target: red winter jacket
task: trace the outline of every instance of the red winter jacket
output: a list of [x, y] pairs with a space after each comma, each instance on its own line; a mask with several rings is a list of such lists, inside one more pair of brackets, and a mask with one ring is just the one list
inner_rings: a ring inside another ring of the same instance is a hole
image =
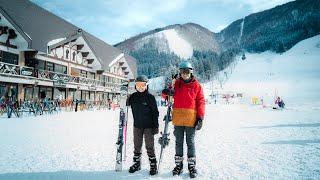
[[181, 126], [194, 127], [196, 120], [196, 118], [200, 118], [202, 119], [204, 118], [205, 110], [205, 101], [202, 87], [198, 81], [193, 77], [192, 78], [191, 82], [187, 83], [186, 83], [181, 79], [177, 79], [174, 86], [174, 102], [172, 115], [172, 119], [173, 125], [177, 126]]

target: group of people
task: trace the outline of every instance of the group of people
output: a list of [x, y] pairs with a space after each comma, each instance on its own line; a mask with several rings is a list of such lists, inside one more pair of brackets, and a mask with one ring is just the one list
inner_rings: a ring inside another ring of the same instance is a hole
[[[205, 111], [205, 100], [202, 87], [193, 74], [193, 68], [191, 63], [187, 61], [182, 61], [179, 65], [179, 73], [172, 80], [171, 86], [163, 90], [163, 94], [167, 96], [173, 96], [174, 102], [172, 112], [172, 122], [174, 126], [175, 146], [175, 157], [174, 155], [175, 166], [172, 171], [173, 176], [180, 175], [183, 169], [184, 151], [183, 152], [184, 140], [184, 136], [186, 136], [187, 150], [187, 158], [189, 174], [191, 178], [197, 177], [195, 142], [195, 134], [196, 130], [200, 130], [202, 127]], [[131, 107], [134, 120], [133, 136], [134, 147], [133, 165], [129, 168], [129, 172], [133, 173], [141, 169], [141, 153], [143, 138], [144, 137], [145, 144], [150, 164], [150, 175], [154, 175], [158, 173], [157, 164], [157, 160], [155, 155], [154, 136], [159, 133], [159, 122], [158, 124], [159, 113], [155, 97], [148, 92], [148, 78], [143, 75], [136, 77], [135, 87], [136, 91], [127, 98], [127, 105]]]

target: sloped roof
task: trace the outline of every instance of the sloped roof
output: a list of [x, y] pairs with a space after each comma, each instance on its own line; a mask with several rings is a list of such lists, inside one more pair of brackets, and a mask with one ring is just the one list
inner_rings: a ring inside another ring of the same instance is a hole
[[[50, 12], [31, 2], [27, 0], [0, 0], [0, 11], [13, 25], [17, 30], [21, 31], [21, 33], [28, 42], [29, 46], [29, 49], [32, 49], [46, 53], [47, 51], [47, 46], [48, 42], [57, 39], [63, 38], [67, 38], [76, 34], [80, 28], [55, 15]], [[96, 56], [102, 65], [103, 69], [107, 69], [109, 64], [113, 60], [122, 53], [120, 50], [110, 45], [99, 39], [87, 32], [82, 30], [82, 35], [87, 42], [90, 47], [94, 52]]]
[[136, 63], [136, 59], [129, 55], [125, 54], [125, 57], [126, 61], [128, 64], [130, 68], [133, 72], [133, 76], [136, 77], [137, 77], [137, 70]]

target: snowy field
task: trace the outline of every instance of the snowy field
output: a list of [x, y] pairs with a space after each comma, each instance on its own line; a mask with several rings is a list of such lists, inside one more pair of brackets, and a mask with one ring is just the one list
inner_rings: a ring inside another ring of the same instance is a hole
[[[255, 106], [237, 104], [233, 105], [208, 105], [203, 129], [196, 134], [196, 141], [199, 176], [202, 179], [301, 179], [307, 178], [320, 179], [320, 110], [290, 110], [276, 111]], [[0, 118], [0, 179], [107, 179], [146, 179], [151, 178], [148, 174], [149, 166], [146, 154], [144, 149], [142, 171], [132, 174], [127, 172], [130, 165], [133, 152], [132, 131], [132, 119], [130, 115], [129, 122], [127, 152], [128, 157], [124, 165], [124, 171], [119, 173], [114, 171], [115, 159], [118, 111], [88, 111], [86, 112], [66, 112], [51, 116], [16, 118], [9, 119], [5, 118]], [[171, 171], [174, 166], [174, 137], [171, 133], [171, 142], [165, 150], [165, 154], [160, 172], [154, 179], [172, 178]], [[186, 167], [181, 179], [188, 178]], [[160, 118], [164, 117], [165, 109], [160, 107], [161, 114]], [[159, 147], [157, 143], [155, 151], [159, 152]]]
[[[207, 104], [203, 129], [197, 132], [196, 136], [197, 158], [197, 166], [199, 173], [199, 179], [320, 179], [320, 60], [320, 35], [298, 43], [298, 44], [282, 55], [267, 52], [259, 54], [247, 54], [247, 60], [238, 62], [224, 87], [223, 91], [244, 92], [244, 99], [233, 104], [226, 104], [219, 100], [217, 105]], [[73, 180], [84, 179], [153, 179], [172, 178], [171, 171], [174, 166], [174, 138], [171, 124], [171, 141], [165, 153], [159, 175], [152, 177], [148, 176], [149, 166], [145, 150], [142, 162], [142, 170], [133, 174], [127, 173], [133, 155], [132, 128], [133, 119], [130, 112], [128, 133], [127, 156], [123, 172], [114, 172], [118, 121], [119, 111], [87, 111], [85, 112], [65, 112], [51, 116], [47, 115], [35, 117], [11, 118], [0, 117], [0, 179], [31, 179], [69, 179]], [[286, 110], [274, 110], [270, 107], [264, 108], [260, 105], [250, 105], [250, 98], [254, 96], [263, 97], [266, 104], [272, 104], [275, 92], [283, 98], [286, 104]], [[189, 179], [185, 165], [185, 172], [178, 178]], [[159, 120], [163, 119], [165, 108], [161, 107]], [[210, 93], [209, 83], [205, 85], [206, 96]], [[159, 155], [159, 146], [156, 141], [156, 150]], [[161, 130], [164, 124], [160, 121]]]

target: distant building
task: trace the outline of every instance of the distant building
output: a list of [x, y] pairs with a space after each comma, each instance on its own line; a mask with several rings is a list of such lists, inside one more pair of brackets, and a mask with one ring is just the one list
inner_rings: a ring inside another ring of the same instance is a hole
[[136, 60], [132, 57], [123, 53], [118, 49], [106, 43], [87, 32], [31, 2], [26, 0], [0, 0], [0, 97], [8, 86], [15, 88], [18, 95], [18, 99], [25, 100], [39, 98], [40, 93], [44, 91], [47, 97], [53, 99], [59, 97], [65, 99], [77, 99], [97, 101], [115, 97], [119, 94], [119, 85], [135, 77], [137, 71], [136, 64]]

